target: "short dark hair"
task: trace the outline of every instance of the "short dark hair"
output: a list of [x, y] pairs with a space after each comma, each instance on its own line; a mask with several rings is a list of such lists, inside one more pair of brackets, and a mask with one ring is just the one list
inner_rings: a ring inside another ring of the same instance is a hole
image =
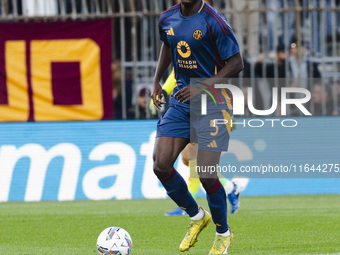
[[[291, 47], [293, 46], [291, 45], [295, 45], [293, 44], [297, 45], [298, 41], [296, 36], [294, 35], [291, 40], [290, 48]], [[301, 46], [304, 46], [304, 42], [302, 38], [301, 39]]]
[[285, 50], [285, 45], [282, 43], [281, 43], [277, 46], [277, 50], [276, 48], [277, 52], [284, 52]]
[[151, 93], [149, 89], [145, 87], [143, 87], [143, 88], [139, 90], [139, 95], [138, 93], [139, 97], [142, 97], [146, 95], [149, 96], [151, 95]]

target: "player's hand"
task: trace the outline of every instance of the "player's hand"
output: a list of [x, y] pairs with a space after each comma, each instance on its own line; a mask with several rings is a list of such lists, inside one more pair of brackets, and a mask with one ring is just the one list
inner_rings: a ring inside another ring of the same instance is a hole
[[[154, 106], [154, 102], [152, 98], [150, 98], [149, 108], [151, 115], [156, 115], [157, 111], [157, 109], [155, 105]], [[168, 93], [164, 90], [162, 90], [163, 99], [164, 98], [166, 98], [167, 94]]]
[[178, 101], [183, 103], [187, 103], [192, 99], [198, 96], [199, 96], [202, 92], [201, 88], [200, 90], [201, 84], [197, 84], [195, 85], [189, 85], [183, 88], [177, 92], [174, 96]]
[[155, 106], [152, 98], [150, 98], [149, 108], [151, 115], [156, 115], [157, 111], [157, 110], [156, 106]]
[[157, 81], [155, 81], [154, 84], [154, 89], [151, 97], [155, 106], [156, 106], [158, 110], [162, 110], [161, 109], [162, 104], [166, 104], [164, 103], [166, 102], [162, 101], [163, 96], [162, 92], [162, 88], [159, 82]]

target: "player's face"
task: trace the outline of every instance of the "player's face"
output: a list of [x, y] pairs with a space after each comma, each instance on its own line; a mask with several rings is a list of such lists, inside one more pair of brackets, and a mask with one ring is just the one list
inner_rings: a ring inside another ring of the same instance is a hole
[[196, 3], [202, 1], [200, 0], [182, 0], [181, 3], [183, 3], [185, 5], [194, 5]]

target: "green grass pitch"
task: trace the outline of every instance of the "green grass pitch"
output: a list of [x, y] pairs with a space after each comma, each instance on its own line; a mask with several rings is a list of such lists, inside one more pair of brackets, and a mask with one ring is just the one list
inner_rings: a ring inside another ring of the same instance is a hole
[[[170, 199], [164, 200], [96, 201], [20, 203], [0, 203], [0, 254], [16, 254], [25, 255], [56, 254], [60, 255], [77, 254], [85, 255], [90, 254], [97, 254], [96, 247], [96, 239], [100, 232], [108, 226], [119, 226], [125, 228], [131, 235], [133, 242], [132, 255], [167, 255], [184, 254], [193, 255], [208, 254], [213, 241], [215, 231], [213, 223], [200, 234], [198, 243], [186, 253], [180, 253], [178, 247], [185, 233], [189, 218], [185, 216], [175, 217], [163, 217], [164, 212], [174, 209], [174, 204]], [[303, 196], [294, 196], [241, 197], [241, 208], [237, 214], [228, 216], [229, 223], [234, 233], [234, 242], [228, 254], [275, 254], [340, 254], [340, 195], [317, 195]], [[197, 200], [204, 208], [208, 208], [205, 199], [201, 198]]]

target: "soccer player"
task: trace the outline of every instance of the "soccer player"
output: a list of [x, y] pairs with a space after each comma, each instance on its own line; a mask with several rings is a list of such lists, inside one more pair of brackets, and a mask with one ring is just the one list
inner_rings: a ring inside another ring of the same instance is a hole
[[[230, 119], [231, 109], [227, 106], [230, 99], [227, 92], [223, 92], [223, 105], [225, 109], [213, 112], [196, 119], [194, 123], [190, 123], [190, 108], [189, 101], [194, 101], [201, 91], [196, 85], [190, 83], [191, 78], [203, 78], [205, 86], [212, 86], [222, 78], [229, 78], [240, 72], [243, 68], [243, 63], [238, 44], [232, 30], [223, 17], [214, 8], [200, 0], [182, 0], [180, 4], [174, 6], [162, 14], [159, 21], [160, 37], [163, 42], [154, 79], [154, 87], [152, 98], [156, 107], [160, 110], [162, 103], [162, 88], [159, 81], [172, 61], [177, 84], [167, 110], [162, 116], [157, 125], [157, 134], [154, 151], [154, 172], [163, 185], [171, 199], [179, 206], [185, 210], [191, 219], [191, 223], [185, 236], [179, 247], [180, 251], [186, 251], [196, 243], [199, 233], [208, 225], [211, 220], [210, 214], [198, 205], [189, 192], [186, 183], [173, 167], [173, 165], [179, 154], [190, 141], [190, 128], [192, 127], [198, 142], [197, 166], [204, 170], [209, 166], [215, 166], [219, 163], [221, 151], [226, 151], [228, 146], [230, 126], [222, 126], [218, 129], [210, 126], [212, 119]], [[215, 172], [207, 172], [199, 171], [199, 178], [207, 194], [207, 199], [216, 229], [215, 240], [209, 254], [226, 254], [233, 239], [233, 235], [230, 230], [227, 221], [227, 212], [226, 193]]]
[[[194, 199], [196, 199], [200, 186], [200, 182], [197, 173], [195, 173], [196, 161], [196, 156], [190, 159], [190, 149], [193, 150], [192, 156], [197, 154], [197, 145], [192, 144], [188, 144], [181, 153], [183, 163], [190, 168], [190, 172], [187, 185], [188, 185], [188, 189]], [[239, 206], [239, 195], [246, 187], [248, 183], [249, 179], [245, 178], [236, 178], [231, 181], [227, 179], [220, 176], [219, 178], [221, 183], [226, 190], [227, 196], [231, 206], [230, 210], [232, 214], [236, 212]], [[174, 73], [174, 70], [172, 70], [162, 87], [162, 95], [165, 96], [171, 94], [176, 86], [176, 81]], [[180, 216], [187, 215], [185, 211], [179, 207], [178, 207], [172, 211], [165, 213], [166, 216]], [[155, 108], [153, 104], [153, 100], [151, 98], [150, 103], [150, 111], [155, 111]], [[231, 131], [235, 128], [235, 124], [231, 127]], [[205, 0], [206, 4], [209, 1]]]

